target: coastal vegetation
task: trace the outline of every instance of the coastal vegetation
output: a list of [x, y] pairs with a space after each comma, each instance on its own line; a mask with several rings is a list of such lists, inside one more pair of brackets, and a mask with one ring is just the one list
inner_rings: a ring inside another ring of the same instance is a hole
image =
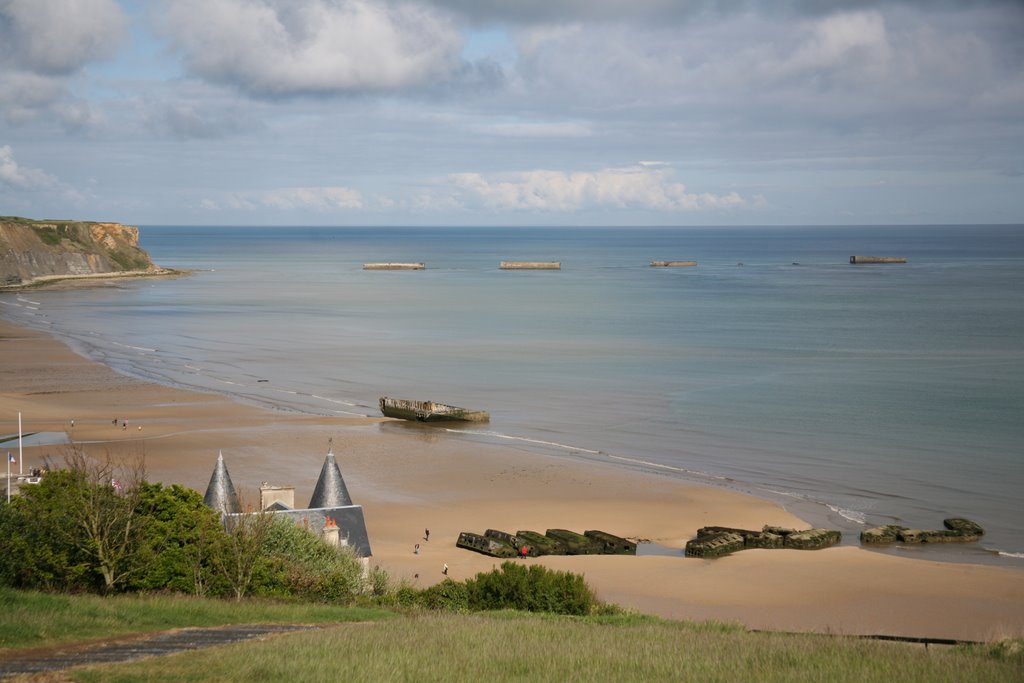
[[362, 595], [384, 589], [388, 582], [377, 569], [365, 573], [360, 559], [348, 548], [332, 548], [286, 519], [258, 512], [225, 527], [218, 514], [206, 506], [198, 492], [178, 485], [166, 486], [145, 481], [141, 466], [91, 460], [73, 445], [67, 456], [67, 468], [47, 473], [38, 484], [28, 486], [8, 505], [0, 506], [0, 536], [9, 540], [6, 553], [0, 554], [0, 585], [24, 589], [112, 594], [155, 590], [201, 596], [243, 598], [250, 595], [349, 604]]
[[66, 455], [67, 467], [47, 473], [38, 484], [28, 486], [8, 505], [0, 506], [0, 536], [10, 540], [8, 551], [0, 555], [0, 586], [21, 589], [110, 595], [151, 591], [242, 600], [253, 597], [338, 605], [393, 605], [459, 612], [504, 609], [583, 615], [615, 609], [601, 605], [580, 575], [506, 562], [502, 567], [459, 583], [449, 580], [423, 590], [392, 581], [383, 569], [366, 567], [349, 546], [333, 547], [287, 518], [259, 512], [233, 517], [226, 525], [194, 489], [146, 482], [141, 464], [91, 459], [73, 444]]
[[1024, 647], [1020, 641], [955, 647], [886, 642], [828, 635], [751, 632], [737, 625], [662, 620], [600, 603], [582, 576], [516, 560], [463, 581], [445, 580], [424, 590], [366, 567], [350, 551], [329, 546], [307, 530], [270, 514], [252, 513], [244, 524], [225, 525], [193, 489], [146, 482], [141, 466], [90, 460], [72, 447], [66, 468], [50, 472], [0, 509], [0, 536], [10, 541], [0, 559], [0, 662], [30, 648], [94, 646], [105, 641], [188, 627], [253, 624], [319, 624], [325, 628], [142, 661], [74, 669], [63, 674], [72, 681], [326, 679], [336, 676], [341, 661], [346, 674], [364, 680], [514, 679], [519, 680], [828, 680], [845, 681], [1022, 680]]
[[1024, 671], [1024, 651], [1019, 640], [984, 646], [932, 647], [827, 635], [750, 632], [736, 625], [665, 620], [636, 614], [577, 617], [506, 611], [458, 614], [417, 609], [368, 609], [250, 599], [239, 602], [182, 596], [122, 595], [117, 596], [53, 595], [0, 588], [0, 662], [15, 649], [84, 641], [94, 644], [106, 638], [192, 626], [266, 623], [331, 625], [324, 629], [131, 662], [64, 671], [65, 680], [83, 681], [333, 680], [343, 667], [345, 675], [360, 680], [605, 680], [784, 681], [807, 680], [848, 681], [1019, 681]]

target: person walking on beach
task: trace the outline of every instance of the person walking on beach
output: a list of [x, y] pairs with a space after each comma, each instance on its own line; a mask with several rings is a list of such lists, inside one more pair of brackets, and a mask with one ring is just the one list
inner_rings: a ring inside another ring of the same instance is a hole
[[429, 529], [425, 529], [424, 539], [425, 541], [429, 541], [430, 532]]
[[414, 554], [416, 554], [418, 555], [420, 551], [420, 544], [418, 543], [416, 543], [414, 549]]
[[443, 566], [443, 572], [442, 572], [446, 577], [448, 574], [448, 565], [445, 563]]

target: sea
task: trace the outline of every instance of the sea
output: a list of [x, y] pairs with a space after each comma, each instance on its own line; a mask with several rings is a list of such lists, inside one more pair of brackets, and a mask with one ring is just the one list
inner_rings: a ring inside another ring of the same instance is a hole
[[[207, 227], [141, 226], [140, 243], [160, 266], [194, 271], [178, 279], [127, 279], [100, 286], [0, 294], [0, 316], [48, 332], [83, 354], [125, 374], [177, 387], [219, 392], [247, 403], [318, 415], [377, 416], [379, 396], [427, 399], [491, 412], [490, 424], [427, 427], [448, 438], [506, 445], [510, 460], [522, 452], [610, 464], [742, 491], [778, 502], [813, 525], [840, 529], [849, 545], [865, 527], [891, 523], [936, 530], [947, 517], [967, 517], [985, 526], [981, 543], [893, 548], [883, 552], [930, 559], [1024, 565], [1024, 225], [687, 228], [300, 227]], [[502, 260], [561, 262], [560, 270], [500, 270]], [[424, 271], [368, 271], [366, 262], [424, 262]], [[905, 264], [851, 265], [850, 255], [905, 256]], [[694, 267], [651, 267], [654, 260], [694, 260]]]

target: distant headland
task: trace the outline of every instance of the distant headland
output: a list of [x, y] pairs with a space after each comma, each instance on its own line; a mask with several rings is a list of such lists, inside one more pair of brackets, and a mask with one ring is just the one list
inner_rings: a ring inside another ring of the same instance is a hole
[[61, 281], [113, 277], [157, 276], [180, 275], [184, 272], [158, 267], [138, 243], [138, 228], [117, 223], [67, 220], [37, 220], [18, 217], [0, 216], [0, 289], [15, 289], [41, 286]]

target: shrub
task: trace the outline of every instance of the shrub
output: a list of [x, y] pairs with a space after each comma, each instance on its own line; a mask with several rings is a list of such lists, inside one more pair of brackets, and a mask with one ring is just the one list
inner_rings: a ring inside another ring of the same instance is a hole
[[271, 596], [291, 596], [315, 602], [350, 604], [365, 590], [362, 563], [350, 547], [330, 547], [316, 535], [296, 525], [289, 518], [281, 517], [272, 520], [260, 550], [268, 561], [254, 581], [253, 591], [257, 594]]
[[224, 530], [218, 515], [204, 504], [203, 499], [197, 491], [176, 484], [169, 486], [141, 482], [140, 487], [140, 504], [138, 524], [142, 527], [142, 540], [133, 557], [138, 568], [130, 580], [129, 587], [135, 590], [167, 590], [204, 595], [211, 592], [215, 594], [227, 592], [223, 585], [218, 588], [211, 562], [213, 554], [223, 543]]
[[441, 582], [421, 591], [419, 600], [421, 605], [429, 609], [459, 612], [466, 612], [469, 608], [469, 592], [466, 583], [453, 581], [449, 577]]
[[500, 568], [487, 573], [481, 573], [466, 582], [468, 597], [468, 609], [473, 610], [492, 610], [509, 609], [575, 615], [586, 615], [591, 613], [599, 603], [581, 575], [548, 569], [540, 565], [525, 566], [514, 562], [504, 562]]

